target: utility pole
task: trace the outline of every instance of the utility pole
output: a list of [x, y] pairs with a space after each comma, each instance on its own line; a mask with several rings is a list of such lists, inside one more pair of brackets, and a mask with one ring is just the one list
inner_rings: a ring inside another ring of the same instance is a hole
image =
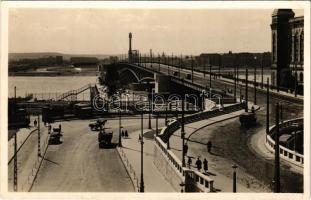
[[144, 191], [144, 182], [143, 167], [143, 143], [144, 145], [143, 138], [143, 112], [141, 112], [141, 141], [140, 139], [141, 147], [141, 173], [140, 188], [140, 192], [143, 193]]
[[159, 117], [157, 113], [156, 118], [156, 136], [158, 136], [158, 117]]
[[[148, 129], [149, 129], [153, 128], [151, 126], [151, 115], [152, 109], [151, 94], [151, 88], [148, 88], [149, 92], [149, 98], [148, 96], [149, 102], [149, 108], [148, 119], [149, 117], [148, 122]], [[151, 87], [151, 85], [152, 84], [148, 83], [149, 87]]]
[[185, 160], [185, 137], [184, 122], [185, 124], [184, 119], [184, 97], [182, 97], [182, 125], [181, 130], [182, 146], [182, 166], [185, 167], [186, 167]]
[[41, 146], [40, 131], [40, 115], [38, 115], [38, 157], [41, 157]]
[[119, 111], [119, 145], [117, 146], [122, 147], [122, 143], [121, 132], [122, 127], [121, 124], [121, 108]]
[[[17, 180], [18, 176], [17, 155], [17, 134], [15, 131], [14, 138], [14, 164], [13, 168], [14, 174], [13, 186], [14, 192], [17, 192], [18, 190], [18, 178]], [[14, 88], [14, 97], [15, 103], [14, 103], [15, 105], [13, 106], [16, 106], [16, 85]], [[15, 113], [15, 109], [14, 107], [14, 111]]]
[[192, 57], [191, 55], [191, 74], [192, 84], [194, 79], [193, 77], [194, 73], [193, 72], [194, 69], [192, 68], [194, 68], [193, 63], [194, 65], [193, 61], [194, 61]]
[[275, 120], [276, 126], [275, 139], [274, 137], [275, 143], [275, 163], [274, 180], [275, 183], [274, 188], [274, 192], [276, 193], [280, 193], [280, 166], [279, 149], [279, 103], [277, 103], [276, 106], [276, 118]]
[[160, 71], [160, 55], [158, 55], [158, 65], [159, 63], [158, 68], [159, 73]]
[[167, 114], [168, 110], [167, 106], [168, 106], [166, 101], [165, 115], [165, 125], [167, 125], [168, 115]]
[[266, 134], [270, 133], [269, 132], [269, 113], [270, 115], [269, 110], [269, 78], [267, 78], [267, 87], [266, 96], [267, 94], [266, 99]]
[[248, 112], [248, 70], [246, 67], [246, 79], [245, 94], [245, 105], [246, 103], [245, 108], [245, 112]]
[[237, 68], [235, 64], [234, 73], [234, 99], [236, 103], [237, 89], [237, 76], [236, 78], [237, 74]]
[[237, 192], [236, 177], [236, 173], [237, 165], [233, 164], [235, 165], [232, 165], [233, 171], [233, 193], [236, 193]]
[[261, 89], [263, 89], [263, 79], [264, 81], [263, 72], [263, 54], [261, 54]]
[[297, 77], [297, 64], [295, 60], [295, 83], [294, 88], [295, 86], [294, 90], [295, 88], [294, 93], [295, 97], [297, 97], [297, 82], [298, 84]]
[[221, 68], [219, 67], [221, 67], [219, 63], [218, 72], [218, 77], [220, 80], [221, 72], [220, 74]]
[[256, 90], [257, 84], [256, 75], [257, 71], [256, 73], [257, 70], [257, 67], [255, 66], [257, 66], [255, 62], [254, 75], [254, 104], [257, 105], [257, 101]]
[[212, 87], [212, 80], [211, 76], [212, 74], [211, 65], [209, 62], [209, 76], [210, 74], [209, 79], [209, 85], [211, 89]]

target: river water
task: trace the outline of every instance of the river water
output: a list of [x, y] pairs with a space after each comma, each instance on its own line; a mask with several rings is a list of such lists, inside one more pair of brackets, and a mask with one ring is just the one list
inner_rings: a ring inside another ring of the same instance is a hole
[[94, 76], [63, 76], [51, 77], [29, 76], [10, 76], [8, 79], [8, 96], [13, 98], [14, 94], [14, 87], [16, 86], [17, 97], [19, 96], [23, 97], [27, 94], [37, 94], [40, 98], [42, 95], [46, 97], [50, 96], [54, 96], [68, 91], [78, 89], [90, 83], [95, 83], [98, 77]]

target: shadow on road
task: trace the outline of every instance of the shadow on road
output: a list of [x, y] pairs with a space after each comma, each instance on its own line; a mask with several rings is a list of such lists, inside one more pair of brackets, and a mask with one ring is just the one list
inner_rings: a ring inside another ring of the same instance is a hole
[[56, 165], [61, 165], [59, 163], [52, 161], [44, 157], [43, 156], [43, 160], [47, 161]]
[[109, 143], [111, 144], [99, 145], [100, 150], [101, 149], [115, 149], [117, 147], [118, 143]]

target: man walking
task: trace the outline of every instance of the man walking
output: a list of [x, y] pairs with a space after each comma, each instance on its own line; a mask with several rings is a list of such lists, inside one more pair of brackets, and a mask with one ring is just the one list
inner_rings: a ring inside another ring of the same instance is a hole
[[198, 169], [199, 173], [202, 167], [202, 162], [198, 156], [196, 163], [197, 171]]
[[208, 160], [207, 162], [206, 158], [204, 158], [203, 165], [204, 172], [207, 174], [208, 170]]
[[129, 131], [125, 130], [125, 134], [124, 132], [126, 138], [128, 138], [128, 132]]
[[212, 144], [211, 140], [210, 142], [209, 140], [207, 144], [207, 149], [209, 153], [211, 152]]
[[192, 160], [190, 156], [188, 158], [188, 162], [187, 162], [189, 170], [191, 168]]
[[186, 156], [187, 155], [188, 147], [187, 143], [185, 143], [184, 146], [184, 156]]

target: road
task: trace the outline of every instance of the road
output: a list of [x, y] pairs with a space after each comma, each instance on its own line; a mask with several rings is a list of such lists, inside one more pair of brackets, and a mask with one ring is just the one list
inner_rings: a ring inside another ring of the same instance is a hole
[[[266, 122], [266, 95], [263, 93], [257, 93], [257, 104], [261, 107], [260, 111], [256, 112], [257, 116], [257, 126], [253, 128], [242, 128], [238, 119], [234, 119], [207, 127], [203, 129], [197, 134], [193, 135], [192, 140], [206, 143], [210, 138], [213, 142], [216, 147], [215, 150], [216, 157], [211, 154], [212, 159], [216, 159], [215, 163], [219, 166], [217, 170], [229, 175], [228, 171], [225, 167], [235, 163], [247, 173], [250, 174], [266, 185], [270, 185], [274, 175], [274, 165], [273, 160], [268, 160], [264, 158], [249, 147], [250, 139], [258, 132], [265, 130]], [[279, 98], [270, 97], [270, 103], [269, 122], [270, 126], [275, 124], [275, 112], [276, 108], [275, 104], [278, 102], [283, 104], [283, 120], [290, 119], [299, 117], [303, 117], [303, 104], [300, 104], [283, 100]], [[282, 192], [303, 192], [303, 175], [295, 172], [291, 171], [289, 166], [284, 162], [282, 162], [281, 173], [281, 188]], [[207, 153], [206, 146], [195, 143], [190, 143], [189, 147], [195, 154], [210, 157]], [[194, 72], [195, 75], [194, 82], [209, 86], [209, 74], [204, 78], [202, 74]], [[232, 84], [226, 84], [216, 80], [212, 80], [212, 87], [219, 89], [234, 89]], [[249, 101], [254, 101], [254, 88], [249, 88], [248, 93]], [[162, 73], [167, 74], [167, 65], [161, 65], [160, 68]], [[240, 91], [238, 86], [237, 95], [238, 99], [240, 95]], [[181, 72], [182, 77], [185, 77], [187, 72]], [[245, 89], [242, 89], [242, 95], [245, 95]], [[158, 69], [154, 65], [153, 69]], [[174, 71], [179, 71], [175, 67]], [[172, 71], [171, 66], [169, 71]]]
[[[58, 145], [50, 145], [45, 156], [45, 159], [41, 167], [34, 185], [31, 191], [38, 192], [133, 192], [134, 188], [132, 183], [118, 154], [116, 148], [103, 149], [99, 149], [97, 139], [97, 132], [91, 132], [88, 126], [89, 120], [77, 120], [75, 121], [71, 121], [61, 122], [62, 125], [63, 143]], [[129, 132], [140, 128], [140, 118], [135, 119], [122, 120], [122, 126], [129, 131]], [[111, 127], [114, 133], [113, 141], [112, 142], [116, 144], [118, 141], [118, 119], [108, 120], [107, 127]], [[159, 120], [159, 125], [163, 125], [165, 120]], [[144, 120], [145, 126], [147, 129], [147, 119]], [[152, 126], [155, 127], [155, 121], [153, 121]]]

